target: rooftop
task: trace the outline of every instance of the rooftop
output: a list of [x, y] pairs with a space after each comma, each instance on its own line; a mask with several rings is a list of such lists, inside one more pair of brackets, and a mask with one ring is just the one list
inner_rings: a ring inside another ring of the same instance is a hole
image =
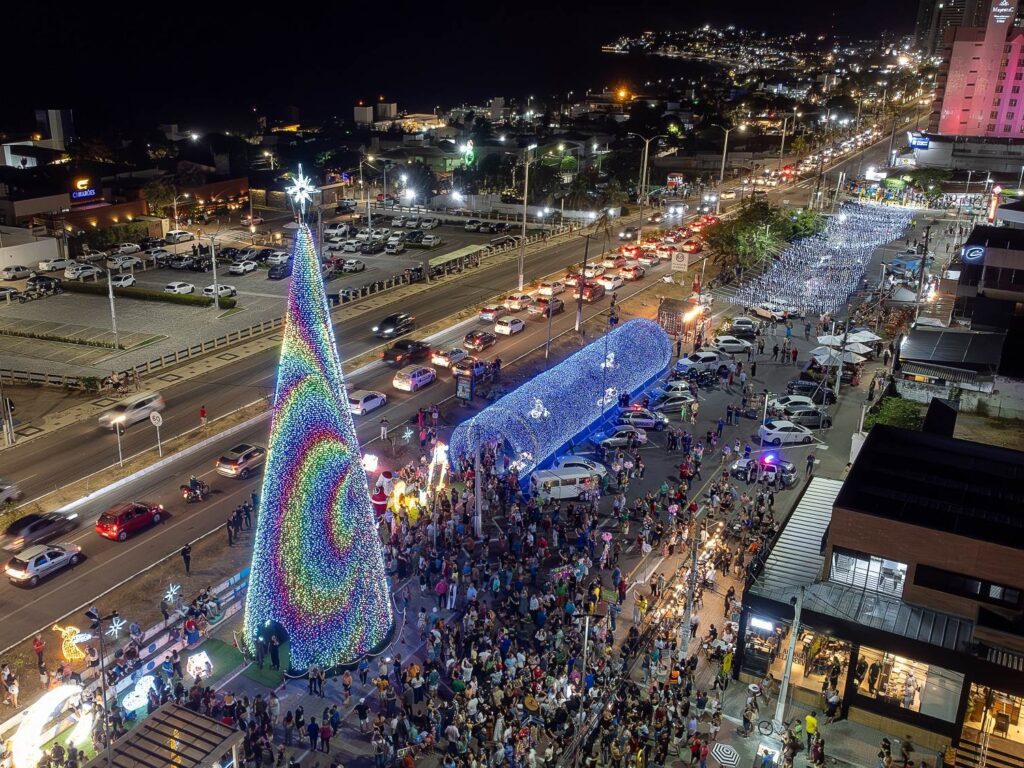
[[967, 246], [974, 245], [1011, 250], [1024, 250], [1024, 229], [1009, 227], [1000, 227], [988, 225], [978, 225], [973, 228], [965, 244]]
[[978, 540], [1024, 549], [1024, 452], [877, 424], [869, 433], [835, 502], [836, 507]]
[[1002, 333], [992, 333], [955, 330], [937, 330], [918, 327], [912, 330], [905, 338], [900, 347], [899, 354], [900, 362], [930, 363], [936, 365], [978, 372], [994, 372], [999, 366], [1006, 335]]

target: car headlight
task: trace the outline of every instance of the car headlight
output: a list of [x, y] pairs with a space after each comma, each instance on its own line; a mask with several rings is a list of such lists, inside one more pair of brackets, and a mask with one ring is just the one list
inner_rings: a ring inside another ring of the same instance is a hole
[[376, 326], [375, 325], [372, 329], [373, 332], [376, 332], [380, 329]]

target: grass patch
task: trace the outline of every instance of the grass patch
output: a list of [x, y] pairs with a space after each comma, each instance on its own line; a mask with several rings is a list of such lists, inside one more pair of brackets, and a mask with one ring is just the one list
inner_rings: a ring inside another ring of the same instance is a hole
[[[118, 297], [177, 304], [208, 307], [213, 305], [214, 301], [213, 297], [200, 294], [173, 294], [158, 290], [134, 287], [127, 288], [114, 288], [113, 292]], [[84, 283], [73, 281], [66, 281], [62, 286], [66, 292], [85, 293], [104, 296], [108, 295], [108, 289], [105, 283]], [[220, 302], [221, 307], [226, 309], [236, 306], [236, 299], [232, 297], [221, 297]]]
[[124, 345], [117, 345], [112, 342], [84, 339], [53, 334], [26, 332], [5, 329], [0, 331], [0, 335], [37, 340], [42, 340], [61, 343], [102, 348], [107, 349], [125, 349]]
[[[283, 672], [271, 669], [269, 654], [262, 669], [251, 663], [241, 674], [260, 685], [270, 688], [276, 688], [283, 680]], [[280, 645], [280, 665], [282, 670], [288, 669], [290, 665], [289, 647], [287, 641]]]

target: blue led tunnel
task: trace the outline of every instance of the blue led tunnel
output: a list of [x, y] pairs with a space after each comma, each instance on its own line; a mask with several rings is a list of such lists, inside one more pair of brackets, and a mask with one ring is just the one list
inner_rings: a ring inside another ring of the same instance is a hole
[[667, 333], [654, 321], [635, 318], [619, 326], [574, 354], [561, 363], [540, 374], [457, 427], [451, 436], [450, 455], [454, 458], [471, 455], [484, 441], [501, 440], [523, 478], [555, 455], [571, 440], [579, 441], [617, 405], [619, 395], [624, 392], [633, 395], [646, 388], [665, 372], [672, 359], [673, 344]]

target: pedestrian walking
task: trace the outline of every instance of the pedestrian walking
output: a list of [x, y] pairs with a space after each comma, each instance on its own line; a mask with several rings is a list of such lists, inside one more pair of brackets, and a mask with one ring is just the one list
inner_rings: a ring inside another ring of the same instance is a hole
[[191, 557], [191, 544], [187, 544], [181, 549], [180, 553], [185, 569], [186, 575], [190, 575]]
[[387, 440], [388, 436], [389, 426], [389, 422], [387, 418], [382, 418], [379, 423], [380, 423], [380, 440]]
[[225, 527], [227, 533], [228, 543], [229, 547], [233, 546], [234, 540], [234, 523], [233, 516], [229, 516], [226, 522]]
[[207, 424], [207, 410], [205, 405], [201, 405], [199, 412], [199, 417], [200, 425], [203, 429]]
[[808, 453], [806, 460], [806, 473], [809, 477], [813, 474], [813, 470], [816, 463], [816, 456], [812, 453]]
[[794, 366], [797, 364], [798, 356], [798, 350], [794, 347], [791, 352], [792, 363]]

